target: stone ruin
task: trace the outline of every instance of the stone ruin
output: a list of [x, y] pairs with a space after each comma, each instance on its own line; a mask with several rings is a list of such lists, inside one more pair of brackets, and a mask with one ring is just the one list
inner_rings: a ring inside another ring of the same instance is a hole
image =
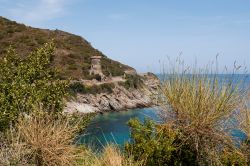
[[91, 67], [89, 71], [89, 74], [92, 75], [99, 75], [103, 78], [104, 78], [104, 74], [102, 73], [101, 62], [101, 58], [103, 57], [99, 56], [92, 56], [91, 59]]

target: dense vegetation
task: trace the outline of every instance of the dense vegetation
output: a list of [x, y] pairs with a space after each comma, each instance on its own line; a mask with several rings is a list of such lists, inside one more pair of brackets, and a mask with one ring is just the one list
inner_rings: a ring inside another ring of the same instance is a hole
[[165, 130], [162, 125], [156, 124], [153, 120], [146, 119], [144, 123], [141, 122], [137, 119], [131, 119], [128, 124], [131, 130], [131, 142], [125, 145], [125, 149], [128, 153], [132, 153], [136, 161], [145, 160], [145, 165], [149, 166], [176, 165], [195, 165], [195, 151], [188, 146], [184, 144], [180, 147], [181, 146], [177, 145], [182, 143], [177, 132], [169, 130]]
[[73, 95], [78, 93], [81, 94], [94, 94], [107, 93], [109, 94], [113, 92], [113, 88], [116, 86], [112, 83], [105, 83], [98, 85], [89, 86], [85, 86], [85, 85], [79, 82], [77, 82], [70, 84], [69, 89], [69, 90]]
[[0, 130], [5, 129], [10, 123], [15, 121], [21, 113], [28, 113], [36, 109], [42, 109], [51, 112], [61, 112], [64, 106], [62, 102], [67, 93], [66, 89], [68, 85], [68, 81], [63, 81], [58, 79], [55, 71], [50, 66], [51, 56], [53, 55], [54, 49], [53, 44], [47, 44], [41, 48], [36, 50], [28, 55], [22, 59], [20, 57], [14, 50], [10, 48], [4, 56], [0, 60]]
[[71, 165], [75, 160], [71, 155], [76, 152], [72, 145], [76, 133], [80, 131], [86, 124], [88, 116], [83, 118], [79, 116], [67, 116], [62, 113], [64, 105], [64, 100], [67, 95], [67, 89], [69, 81], [58, 79], [56, 71], [51, 66], [51, 58], [54, 52], [54, 45], [49, 43], [22, 58], [10, 47], [7, 52], [0, 60], [0, 165], [62, 165], [67, 164]]
[[99, 51], [93, 48], [90, 43], [81, 37], [65, 32], [58, 30], [50, 31], [52, 30], [41, 29], [29, 27], [4, 18], [0, 16], [0, 56], [6, 53], [7, 50], [10, 45], [19, 53], [19, 56], [23, 57], [31, 51], [33, 51], [37, 48], [42, 46], [43, 44], [52, 40], [54, 41], [56, 48], [55, 53], [52, 60], [52, 65], [57, 68], [62, 78], [82, 79], [80, 78], [89, 79], [90, 57], [93, 56], [101, 56], [103, 57], [101, 62], [103, 70], [103, 73], [107, 76], [111, 75], [114, 76], [118, 76], [123, 75], [125, 70], [130, 68], [130, 67], [108, 58]]
[[[51, 58], [54, 52], [54, 45], [50, 43], [34, 51], [24, 58], [20, 58], [13, 49], [9, 49], [0, 61], [0, 83], [1, 91], [0, 100], [1, 104], [0, 109], [0, 120], [1, 124], [0, 137], [0, 165], [31, 165], [44, 166], [87, 165], [93, 166], [100, 165], [138, 165], [142, 162], [135, 162], [132, 157], [126, 157], [114, 146], [107, 146], [103, 152], [102, 155], [98, 156], [90, 150], [83, 146], [79, 146], [75, 144], [75, 138], [80, 131], [82, 133], [89, 119], [88, 115], [82, 116], [75, 114], [72, 115], [62, 114], [64, 100], [67, 95], [69, 81], [62, 80], [58, 79], [56, 72], [51, 65]], [[105, 92], [112, 90], [112, 85], [104, 85], [92, 89], [93, 93], [101, 87]], [[82, 85], [76, 84], [74, 89], [84, 92]]]
[[[69, 91], [72, 95], [79, 94], [94, 94], [107, 93], [109, 94], [113, 92], [113, 88], [115, 88], [115, 84], [113, 83], [105, 83], [98, 85], [87, 86], [80, 82], [72, 82], [69, 86]], [[124, 82], [118, 82], [119, 85], [124, 87], [129, 90], [130, 89], [139, 89], [143, 87], [144, 85], [143, 81], [141, 77], [137, 75], [129, 75], [127, 74], [125, 78], [127, 80]], [[92, 78], [96, 79], [98, 81], [99, 77], [98, 75], [94, 75]]]
[[122, 82], [119, 84], [125, 87], [127, 89], [128, 89], [132, 88], [137, 89], [141, 88], [144, 84], [142, 78], [140, 76], [136, 75], [129, 75], [127, 74], [125, 78], [126, 80], [124, 83]]

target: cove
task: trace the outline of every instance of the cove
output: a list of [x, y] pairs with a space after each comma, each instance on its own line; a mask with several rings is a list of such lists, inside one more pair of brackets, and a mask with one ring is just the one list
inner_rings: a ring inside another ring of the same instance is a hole
[[[162, 122], [158, 115], [160, 110], [155, 107], [152, 108], [134, 109], [125, 111], [115, 112], [109, 112], [97, 115], [91, 120], [84, 133], [77, 138], [77, 144], [84, 144], [89, 146], [93, 149], [100, 150], [107, 144], [115, 144], [121, 147], [127, 142], [129, 142], [130, 134], [129, 128], [127, 125], [128, 121], [133, 118], [137, 118], [141, 121], [145, 121], [145, 118], [149, 118], [157, 122]], [[246, 139], [246, 135], [242, 131], [238, 129], [232, 129], [231, 132], [236, 144]]]
[[86, 144], [91, 146], [95, 149], [102, 149], [102, 147], [109, 143], [112, 143], [117, 144], [120, 146], [124, 145], [124, 143], [129, 141], [129, 136], [130, 134], [128, 125], [127, 127], [127, 122], [132, 118], [137, 118], [142, 121], [146, 118], [149, 118], [154, 120], [155, 121], [160, 121], [160, 119], [158, 115], [159, 110], [157, 108], [153, 107], [154, 108], [133, 109], [125, 111], [115, 112], [110, 112], [96, 115], [91, 121], [86, 130], [79, 138], [77, 142], [80, 144]]
[[[86, 144], [91, 146], [95, 149], [102, 149], [102, 147], [109, 143], [113, 143], [120, 146], [124, 145], [124, 143], [129, 141], [130, 132], [127, 123], [131, 118], [137, 118], [142, 121], [146, 118], [153, 119], [155, 121], [160, 122], [160, 118], [157, 115], [159, 111], [157, 108], [153, 107], [151, 108], [135, 109], [127, 110], [129, 111], [111, 112], [96, 115], [91, 121], [86, 130], [83, 134], [79, 136], [77, 140], [77, 144]], [[228, 75], [222, 74], [217, 76], [220, 81], [218, 82], [222, 82], [228, 79], [233, 80], [233, 84], [241, 80], [243, 84], [240, 84], [240, 88], [244, 89], [249, 87], [250, 83], [250, 75], [242, 74]], [[246, 140], [246, 135], [239, 129], [234, 129], [230, 131], [232, 135], [236, 142]], [[163, 76], [159, 75], [157, 76], [162, 80], [164, 80]], [[232, 123], [238, 123], [236, 120], [232, 119]]]

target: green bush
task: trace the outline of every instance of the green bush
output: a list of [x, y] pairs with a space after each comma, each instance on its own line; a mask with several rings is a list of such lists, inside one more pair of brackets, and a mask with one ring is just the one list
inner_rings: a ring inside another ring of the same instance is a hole
[[221, 157], [221, 164], [227, 166], [245, 166], [250, 164], [246, 157], [241, 153], [239, 152], [241, 151], [233, 150], [235, 151], [230, 152], [232, 151], [224, 151], [224, 152]]
[[13, 122], [17, 119], [20, 113], [28, 113], [35, 109], [38, 107], [45, 110], [49, 110], [52, 112], [61, 112], [63, 108], [63, 97], [67, 94], [66, 89], [68, 85], [68, 81], [63, 81], [58, 79], [55, 72], [51, 66], [50, 58], [54, 51], [54, 45], [50, 43], [51, 44], [46, 44], [41, 48], [31, 53], [25, 58], [21, 58], [17, 55], [13, 49], [9, 49], [7, 53], [3, 57], [0, 61], [0, 130], [3, 130], [9, 126]]
[[95, 94], [106, 93], [111, 94], [109, 93], [113, 93], [113, 89], [115, 86], [114, 84], [110, 83], [103, 83], [105, 84], [98, 85], [94, 85], [90, 87], [86, 87], [86, 93]]
[[125, 144], [125, 150], [127, 154], [132, 154], [137, 162], [138, 160], [146, 159], [146, 166], [165, 165], [196, 165], [195, 160], [195, 154], [187, 145], [183, 144], [180, 146], [179, 134], [175, 131], [170, 129], [166, 130], [159, 125], [157, 125], [154, 121], [146, 119], [143, 124], [137, 119], [133, 119], [128, 122], [128, 124], [131, 130], [131, 142]]
[[68, 56], [69, 58], [76, 59], [81, 59], [82, 58], [81, 55], [77, 54], [70, 53]]
[[76, 64], [72, 64], [68, 65], [68, 68], [66, 69], [71, 70], [77, 70], [78, 68]]
[[74, 83], [73, 83], [69, 85], [69, 89], [72, 94], [81, 93], [82, 94], [86, 93], [86, 89], [84, 85], [82, 83], [76, 82]]
[[124, 82], [119, 82], [119, 85], [123, 86], [127, 89], [132, 89], [130, 88], [134, 89], [138, 89], [142, 87], [143, 86], [143, 82], [140, 76], [136, 75], [126, 75], [126, 81]]
[[118, 62], [112, 60], [105, 57], [103, 57], [101, 61], [102, 71], [104, 75], [109, 76], [111, 74], [113, 76], [122, 76], [124, 73], [124, 65], [123, 65]]
[[14, 33], [16, 31], [11, 27], [9, 27], [7, 31], [8, 34]]
[[113, 92], [113, 88], [115, 87], [114, 84], [105, 83], [100, 85], [86, 86], [79, 82], [76, 82], [69, 85], [69, 90], [70, 94], [74, 95], [78, 93], [83, 94], [94, 94], [107, 93], [109, 94]]
[[35, 39], [36, 41], [39, 45], [44, 45], [42, 44], [46, 43], [46, 39], [44, 37], [40, 36], [39, 36]]
[[5, 32], [0, 32], [0, 40], [4, 38], [6, 34]]

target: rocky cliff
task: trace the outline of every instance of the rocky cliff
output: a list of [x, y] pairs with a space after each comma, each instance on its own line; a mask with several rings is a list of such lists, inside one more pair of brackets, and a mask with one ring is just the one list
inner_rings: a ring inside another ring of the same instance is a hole
[[75, 112], [87, 113], [96, 112], [100, 112], [117, 111], [135, 108], [149, 107], [155, 104], [153, 99], [156, 94], [157, 96], [157, 91], [159, 84], [159, 79], [155, 76], [152, 74], [147, 73], [149, 74], [146, 74], [140, 75], [143, 81], [144, 86], [141, 87], [137, 89], [133, 88], [134, 89], [127, 89], [117, 84], [115, 86], [112, 93], [108, 94], [109, 93], [103, 93], [92, 95], [94, 94], [78, 94], [75, 99], [67, 102], [67, 107], [66, 105], [65, 111], [70, 113]]

